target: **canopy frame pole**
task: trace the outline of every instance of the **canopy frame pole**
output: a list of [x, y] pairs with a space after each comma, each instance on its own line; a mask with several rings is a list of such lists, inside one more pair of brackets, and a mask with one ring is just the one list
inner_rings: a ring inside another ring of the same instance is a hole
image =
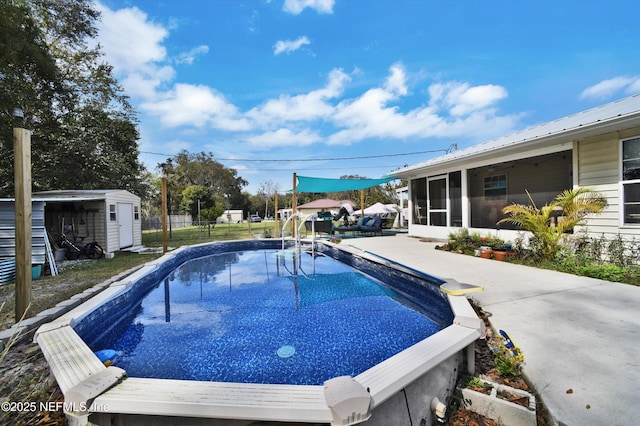
[[293, 179], [292, 202], [292, 211], [291, 230], [291, 234], [294, 239], [296, 236], [296, 225], [297, 203], [297, 195], [296, 191], [297, 181], [297, 174], [295, 171], [293, 174]]
[[279, 237], [278, 232], [279, 225], [278, 210], [278, 193], [279, 192], [275, 191], [274, 208], [274, 238], [278, 238]]

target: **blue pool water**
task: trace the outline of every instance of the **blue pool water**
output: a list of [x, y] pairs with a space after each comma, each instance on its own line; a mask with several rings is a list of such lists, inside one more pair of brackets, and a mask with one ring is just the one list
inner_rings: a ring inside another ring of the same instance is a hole
[[118, 353], [115, 365], [126, 370], [128, 376], [206, 381], [257, 383], [318, 384], [337, 376], [358, 374], [440, 330], [443, 325], [429, 319], [415, 300], [402, 296], [376, 280], [330, 257], [270, 249], [240, 251], [206, 256], [185, 262], [158, 283], [106, 334], [89, 343], [93, 350], [114, 349]]

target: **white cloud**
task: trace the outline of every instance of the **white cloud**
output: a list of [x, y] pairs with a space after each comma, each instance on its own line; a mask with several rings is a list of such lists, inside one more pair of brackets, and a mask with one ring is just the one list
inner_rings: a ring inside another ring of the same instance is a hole
[[251, 109], [246, 115], [260, 125], [267, 126], [271, 123], [280, 123], [294, 121], [325, 119], [332, 115], [335, 107], [328, 102], [330, 99], [334, 99], [342, 95], [345, 85], [351, 80], [350, 76], [340, 69], [335, 69], [330, 72], [327, 84], [323, 88], [304, 94], [294, 96], [286, 95], [282, 95], [276, 99], [270, 99], [261, 105]]
[[174, 79], [176, 74], [174, 69], [169, 66], [164, 66], [162, 67], [156, 67], [154, 73], [149, 73], [142, 70], [139, 72], [133, 72], [125, 75], [121, 80], [124, 86], [127, 90], [128, 95], [139, 97], [142, 99], [150, 100], [155, 99], [158, 95], [157, 90], [163, 83]]
[[305, 36], [302, 36], [295, 40], [277, 41], [274, 47], [274, 55], [278, 55], [282, 53], [290, 53], [299, 49], [303, 46], [310, 44], [310, 40]]
[[202, 127], [208, 125], [221, 130], [233, 131], [248, 130], [250, 126], [249, 122], [240, 116], [237, 108], [226, 100], [224, 96], [209, 87], [202, 85], [176, 84], [173, 89], [165, 93], [162, 99], [154, 102], [147, 102], [142, 104], [143, 109], [159, 116], [163, 125], [167, 127], [189, 126]]
[[626, 93], [630, 95], [638, 93], [640, 93], [640, 77], [633, 82], [628, 85], [626, 92]]
[[385, 88], [388, 92], [403, 96], [407, 95], [408, 91], [406, 84], [406, 72], [404, 68], [401, 64], [394, 64], [390, 69], [391, 74], [386, 80], [385, 84]]
[[174, 68], [168, 65], [169, 60], [166, 49], [163, 44], [169, 35], [169, 31], [159, 24], [149, 21], [148, 15], [136, 7], [119, 9], [114, 11], [97, 2], [95, 7], [101, 12], [102, 17], [98, 24], [99, 35], [98, 39], [106, 56], [106, 61], [114, 67], [114, 73], [119, 79], [130, 96], [149, 101], [158, 97], [157, 92], [162, 85], [173, 80], [176, 74]]
[[305, 8], [310, 8], [315, 10], [319, 13], [324, 13], [329, 14], [333, 13], [333, 7], [335, 3], [335, 0], [285, 0], [283, 7], [283, 11], [296, 15], [300, 14]]
[[483, 136], [477, 128], [487, 129], [491, 132], [511, 130], [519, 116], [497, 116], [493, 105], [507, 96], [507, 91], [500, 86], [491, 85], [477, 86], [455, 82], [434, 84], [429, 89], [430, 101], [428, 105], [415, 108], [406, 112], [402, 112], [399, 104], [404, 96], [409, 94], [406, 71], [402, 65], [396, 64], [390, 68], [390, 73], [382, 87], [373, 88], [368, 90], [358, 98], [343, 100], [337, 107], [333, 117], [334, 121], [341, 129], [329, 136], [328, 143], [347, 145], [367, 138], [392, 139], [469, 136], [474, 137]]
[[96, 6], [102, 15], [102, 19], [98, 22], [99, 38], [110, 64], [114, 66], [117, 72], [132, 72], [148, 66], [148, 64], [165, 60], [167, 53], [162, 43], [169, 33], [165, 28], [148, 20], [148, 15], [136, 7], [122, 9], [113, 11], [97, 2]]
[[200, 55], [205, 54], [209, 51], [209, 47], [205, 45], [201, 45], [197, 47], [192, 49], [187, 52], [184, 52], [179, 55], [176, 62], [182, 64], [182, 63], [190, 65], [195, 61], [196, 57]]
[[[103, 14], [100, 30], [100, 41], [116, 74], [130, 95], [139, 98], [138, 108], [141, 112], [158, 117], [162, 126], [196, 132], [214, 129], [228, 140], [242, 140], [257, 148], [300, 146], [322, 143], [348, 145], [370, 138], [390, 140], [421, 139], [432, 137], [467, 137], [474, 139], [496, 136], [512, 130], [520, 118], [516, 115], [498, 116], [496, 104], [509, 95], [504, 87], [492, 84], [475, 86], [465, 82], [442, 82], [431, 85], [424, 100], [412, 92], [419, 93], [423, 90], [412, 86], [414, 81], [423, 79], [423, 70], [410, 75], [402, 63], [391, 64], [386, 77], [377, 85], [367, 87], [358, 94], [352, 94], [359, 86], [348, 88], [353, 79], [366, 79], [367, 72], [356, 67], [350, 75], [341, 69], [333, 69], [322, 87], [295, 95], [284, 94], [266, 99], [243, 111], [215, 88], [205, 85], [173, 83], [177, 76], [172, 64], [192, 64], [198, 56], [206, 54], [209, 48], [205, 45], [198, 46], [173, 58], [169, 57], [164, 46], [169, 36], [169, 29], [151, 21], [147, 15], [135, 7], [112, 11], [102, 5], [98, 5]], [[322, 13], [331, 13], [335, 1], [287, 0], [284, 9], [292, 13], [300, 13], [307, 7]], [[310, 44], [308, 37], [302, 36], [292, 41], [279, 41], [274, 48], [274, 55], [294, 51]], [[608, 85], [631, 90], [640, 88], [640, 78], [627, 77], [622, 83]], [[604, 83], [591, 89], [591, 95], [604, 91]]]
[[321, 141], [322, 137], [315, 132], [308, 129], [305, 129], [297, 133], [287, 128], [281, 128], [275, 131], [265, 133], [247, 138], [247, 142], [252, 145], [264, 148], [270, 148], [288, 146], [306, 146]]
[[500, 86], [492, 85], [485, 85], [472, 87], [467, 83], [450, 82], [446, 83], [433, 84], [429, 89], [429, 93], [431, 97], [430, 103], [432, 107], [446, 109], [452, 116], [462, 116], [481, 109], [489, 107], [508, 96], [507, 90]]
[[640, 91], [640, 76], [618, 76], [600, 82], [583, 90], [579, 97], [581, 99], [588, 99], [601, 100], [610, 98], [618, 92], [622, 90], [627, 94], [633, 94]]
[[[162, 145], [162, 150], [167, 150], [170, 152], [178, 152], [184, 150], [189, 150], [191, 146], [191, 143], [183, 140], [172, 140], [167, 142]], [[158, 147], [154, 146], [149, 148], [158, 150]]]

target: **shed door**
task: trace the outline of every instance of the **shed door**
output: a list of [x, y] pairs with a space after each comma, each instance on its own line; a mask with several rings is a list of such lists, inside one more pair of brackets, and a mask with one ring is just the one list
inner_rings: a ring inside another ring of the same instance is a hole
[[129, 203], [118, 203], [119, 231], [119, 248], [129, 247], [133, 245], [133, 204]]

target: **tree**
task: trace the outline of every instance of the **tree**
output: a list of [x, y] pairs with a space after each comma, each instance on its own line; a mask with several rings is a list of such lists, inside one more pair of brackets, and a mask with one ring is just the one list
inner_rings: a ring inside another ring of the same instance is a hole
[[[269, 212], [268, 208], [269, 204], [269, 200], [274, 197], [275, 193], [278, 191], [278, 185], [270, 179], [261, 183], [258, 190], [257, 196], [262, 199], [265, 205], [264, 217], [266, 218], [268, 216]], [[275, 211], [274, 216], [275, 218]]]
[[[396, 198], [395, 192], [394, 192], [390, 184], [386, 184], [383, 186], [377, 185], [363, 190], [364, 200], [365, 207], [379, 202], [385, 204], [394, 203]], [[341, 192], [329, 193], [327, 197], [337, 200], [352, 200], [358, 207], [360, 204], [360, 190], [350, 190]], [[356, 175], [345, 175], [340, 177], [340, 179], [367, 179], [369, 178]]]
[[246, 211], [247, 213], [247, 217], [252, 214], [257, 214], [260, 216], [264, 216], [266, 215], [263, 210], [265, 207], [264, 197], [259, 194], [255, 195], [247, 194], [248, 196], [249, 203], [248, 207]]
[[167, 179], [167, 184], [170, 195], [170, 205], [180, 206], [183, 196], [183, 191], [190, 186], [200, 186], [206, 188], [213, 197], [217, 197], [226, 208], [235, 208], [244, 204], [244, 198], [240, 190], [249, 183], [242, 178], [237, 176], [237, 171], [226, 167], [214, 159], [213, 153], [203, 153], [194, 154], [183, 151], [173, 157], [169, 158], [166, 162], [158, 164], [160, 171]]
[[212, 195], [208, 188], [200, 185], [190, 185], [182, 191], [182, 199], [180, 205], [180, 211], [191, 214], [192, 218], [196, 218], [202, 209], [207, 209], [214, 206], [215, 203]]
[[498, 222], [498, 224], [506, 222], [514, 224], [520, 228], [533, 234], [534, 241], [540, 248], [540, 256], [544, 259], [549, 260], [553, 259], [559, 250], [561, 241], [566, 234], [573, 231], [575, 227], [584, 224], [584, 220], [588, 215], [601, 213], [608, 204], [604, 196], [588, 188], [576, 188], [566, 190], [556, 196], [553, 201], [538, 209], [528, 191], [526, 192], [532, 204], [526, 205], [514, 203], [502, 209], [503, 213], [509, 215]]
[[[17, 125], [32, 130], [32, 154], [34, 190], [65, 189], [126, 189], [143, 197], [150, 191], [144, 180], [145, 171], [138, 159], [138, 138], [136, 114], [112, 73], [112, 67], [104, 62], [100, 47], [89, 48], [88, 41], [97, 35], [95, 24], [99, 14], [90, 0], [0, 0], [0, 78], [0, 136], [3, 142], [0, 147], [0, 195], [10, 195], [13, 190], [13, 153], [11, 141], [11, 128]], [[24, 119], [18, 123], [10, 114], [16, 106], [24, 110]]]
[[141, 213], [143, 217], [160, 216], [162, 212], [161, 188], [162, 186], [161, 177], [148, 171], [144, 175], [143, 179], [144, 183], [149, 189], [146, 196], [141, 198]]

